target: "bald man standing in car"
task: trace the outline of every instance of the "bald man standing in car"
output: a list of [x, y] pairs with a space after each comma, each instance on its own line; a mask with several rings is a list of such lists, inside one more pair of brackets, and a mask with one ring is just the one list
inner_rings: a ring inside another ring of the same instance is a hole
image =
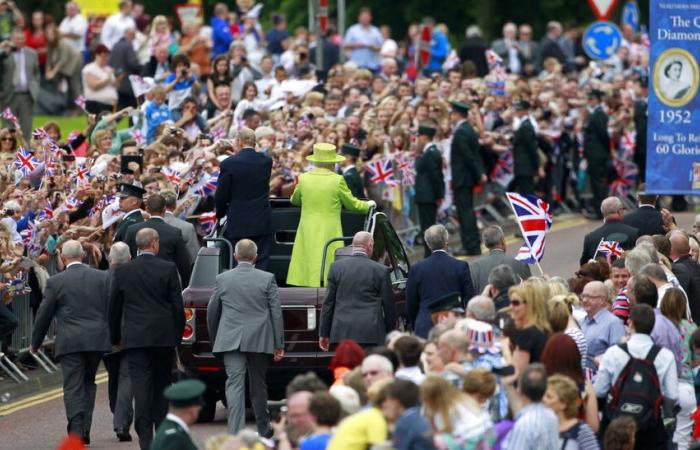
[[389, 268], [371, 259], [374, 246], [373, 236], [369, 232], [361, 231], [354, 235], [352, 244], [353, 252], [352, 256], [335, 261], [330, 267], [326, 295], [321, 314], [319, 346], [324, 351], [328, 351], [330, 342], [337, 343], [345, 339], [352, 339], [364, 346], [383, 345], [386, 333], [395, 328], [396, 314], [389, 274]]

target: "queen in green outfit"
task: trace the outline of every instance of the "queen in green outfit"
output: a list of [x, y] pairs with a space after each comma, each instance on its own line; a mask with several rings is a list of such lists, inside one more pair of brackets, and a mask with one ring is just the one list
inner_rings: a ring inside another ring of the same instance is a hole
[[[359, 200], [352, 195], [343, 177], [334, 172], [335, 163], [345, 160], [343, 156], [336, 154], [336, 148], [333, 144], [322, 143], [314, 145], [313, 154], [306, 158], [316, 166], [313, 170], [301, 175], [291, 198], [291, 203], [296, 206], [301, 206], [301, 216], [294, 243], [287, 279], [287, 284], [298, 286], [320, 287], [322, 254], [324, 245], [333, 238], [342, 236], [341, 208], [358, 213], [366, 213], [375, 202]], [[343, 246], [342, 241], [329, 245], [326, 260], [324, 279], [334, 258], [335, 250]]]

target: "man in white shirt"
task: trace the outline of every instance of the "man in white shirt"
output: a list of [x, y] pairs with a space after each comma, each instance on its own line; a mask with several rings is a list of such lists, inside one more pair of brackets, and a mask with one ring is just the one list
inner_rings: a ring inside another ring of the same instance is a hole
[[119, 12], [112, 15], [105, 21], [101, 33], [101, 42], [111, 50], [114, 46], [123, 36], [127, 29], [136, 29], [136, 24], [131, 14], [132, 8], [132, 4], [131, 0], [122, 0], [119, 4]]
[[86, 47], [86, 37], [88, 25], [86, 18], [81, 14], [78, 5], [73, 1], [69, 1], [65, 6], [65, 11], [66, 15], [60, 24], [59, 29], [61, 37], [79, 52], [84, 52]]
[[364, 7], [360, 9], [358, 17], [358, 22], [350, 27], [345, 34], [343, 45], [344, 49], [349, 52], [349, 60], [356, 64], [360, 68], [365, 68], [375, 72], [379, 67], [379, 55], [383, 42], [383, 38], [379, 30], [375, 26], [371, 25], [372, 16], [369, 8]]

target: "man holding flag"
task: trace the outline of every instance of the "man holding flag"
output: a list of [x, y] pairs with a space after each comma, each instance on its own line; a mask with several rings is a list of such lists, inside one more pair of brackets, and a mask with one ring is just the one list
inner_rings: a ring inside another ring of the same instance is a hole
[[603, 241], [616, 241], [625, 250], [631, 249], [634, 245], [639, 235], [638, 229], [627, 225], [622, 222], [624, 215], [624, 207], [621, 201], [616, 197], [608, 197], [601, 203], [601, 213], [604, 219], [604, 224], [586, 235], [584, 239], [583, 250], [580, 260], [580, 265], [584, 264], [595, 257], [598, 249]]

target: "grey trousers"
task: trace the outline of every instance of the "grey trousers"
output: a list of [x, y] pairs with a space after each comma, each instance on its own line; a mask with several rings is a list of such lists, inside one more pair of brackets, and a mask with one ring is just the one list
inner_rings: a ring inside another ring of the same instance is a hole
[[14, 93], [10, 99], [9, 106], [17, 118], [21, 127], [24, 138], [27, 142], [30, 142], [33, 129], [32, 126], [32, 120], [35, 101], [34, 100], [29, 93]]
[[122, 429], [128, 431], [133, 420], [133, 395], [128, 363], [126, 359], [126, 352], [119, 352], [120, 364], [118, 378], [118, 391], [114, 411], [113, 422], [114, 430]]
[[228, 406], [228, 433], [236, 434], [245, 427], [245, 376], [247, 371], [248, 376], [250, 400], [255, 416], [258, 433], [262, 436], [268, 436], [270, 432], [270, 419], [267, 404], [266, 372], [271, 360], [271, 355], [264, 353], [252, 353], [236, 351], [231, 351], [223, 354], [227, 376], [226, 387], [226, 395]]
[[89, 435], [94, 407], [96, 391], [95, 377], [103, 352], [78, 352], [60, 356], [60, 361], [63, 377], [64, 402], [68, 424], [67, 429], [68, 433], [74, 433], [79, 436]]

